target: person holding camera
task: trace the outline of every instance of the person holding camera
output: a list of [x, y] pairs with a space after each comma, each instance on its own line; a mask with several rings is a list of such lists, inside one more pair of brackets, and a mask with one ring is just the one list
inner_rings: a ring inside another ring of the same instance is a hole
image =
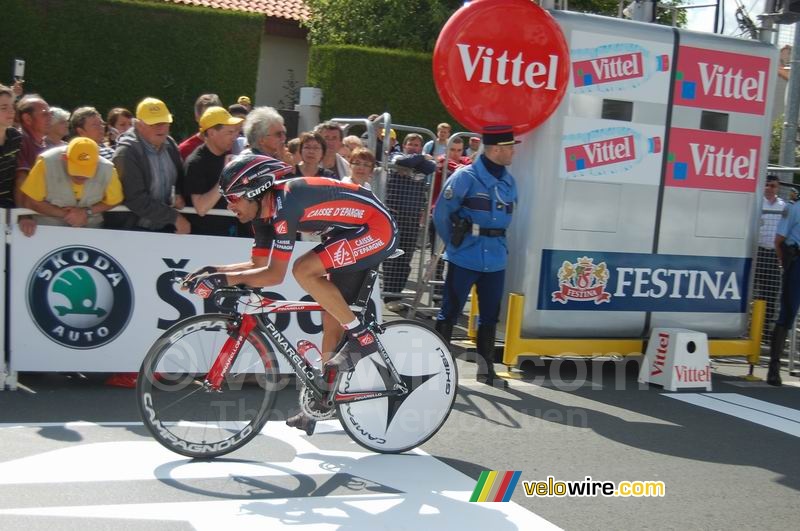
[[[478, 381], [493, 386], [497, 377], [493, 368], [496, 330], [503, 291], [507, 255], [506, 230], [510, 223], [517, 192], [514, 178], [505, 168], [512, 163], [515, 141], [512, 126], [497, 125], [485, 127], [483, 134], [484, 153], [470, 165], [459, 168], [446, 182], [434, 210], [433, 218], [437, 231], [446, 243], [444, 258], [449, 264], [444, 286], [442, 306], [437, 318], [436, 329], [449, 344], [453, 328], [461, 313], [472, 286], [476, 284], [479, 306], [479, 321], [477, 337], [477, 352], [486, 364], [485, 375], [481, 366], [478, 372]], [[499, 380], [499, 385], [508, 386], [504, 380]]]

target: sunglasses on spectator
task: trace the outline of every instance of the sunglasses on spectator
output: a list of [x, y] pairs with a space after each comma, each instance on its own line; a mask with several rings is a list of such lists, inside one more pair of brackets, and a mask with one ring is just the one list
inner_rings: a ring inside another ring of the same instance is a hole
[[349, 164], [353, 167], [356, 167], [373, 168], [374, 164], [367, 162], [352, 162]]
[[279, 131], [277, 132], [272, 134], [272, 136], [279, 137], [286, 137], [287, 135], [288, 134], [284, 131]]

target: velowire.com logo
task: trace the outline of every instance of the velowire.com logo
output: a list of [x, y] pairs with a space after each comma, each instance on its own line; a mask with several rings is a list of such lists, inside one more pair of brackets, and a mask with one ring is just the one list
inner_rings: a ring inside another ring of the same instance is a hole
[[126, 328], [133, 311], [133, 291], [128, 275], [116, 260], [101, 250], [84, 246], [68, 246], [53, 251], [41, 259], [34, 268], [28, 282], [27, 297], [29, 311], [37, 327], [53, 341], [70, 348], [81, 349], [96, 348], [113, 340]]

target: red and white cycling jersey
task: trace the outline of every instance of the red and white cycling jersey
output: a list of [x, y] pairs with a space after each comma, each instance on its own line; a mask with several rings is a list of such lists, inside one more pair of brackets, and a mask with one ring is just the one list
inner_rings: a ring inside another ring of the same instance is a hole
[[387, 209], [369, 190], [352, 183], [344, 183], [335, 179], [315, 177], [301, 177], [278, 182], [274, 185], [275, 211], [271, 220], [255, 220], [253, 224], [255, 238], [253, 249], [253, 256], [267, 256], [270, 252], [273, 260], [290, 260], [298, 232], [312, 233], [320, 232], [325, 234], [324, 242], [314, 249], [328, 270], [345, 268], [355, 270], [364, 269], [375, 266], [393, 252], [397, 245], [397, 225]]

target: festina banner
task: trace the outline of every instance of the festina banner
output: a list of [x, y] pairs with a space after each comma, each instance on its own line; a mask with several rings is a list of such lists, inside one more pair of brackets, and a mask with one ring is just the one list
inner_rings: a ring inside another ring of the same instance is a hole
[[[174, 280], [206, 265], [246, 262], [250, 258], [252, 239], [240, 238], [136, 232], [81, 228], [39, 226], [31, 239], [23, 236], [15, 223], [11, 237], [10, 306], [11, 310], [10, 367], [12, 371], [136, 372], [151, 344], [167, 329], [182, 319], [202, 313], [219, 312], [210, 302], [181, 290]], [[292, 340], [309, 340], [320, 346], [322, 326], [320, 312], [281, 314], [275, 320], [276, 326]], [[292, 277], [290, 263], [284, 283], [269, 289], [268, 297], [278, 300], [311, 300]], [[317, 246], [315, 242], [297, 242], [292, 259]], [[279, 359], [281, 372], [291, 372], [288, 362]]]
[[538, 310], [564, 310], [744, 313], [746, 309], [751, 259], [744, 258], [629, 253], [544, 249], [542, 256]]

